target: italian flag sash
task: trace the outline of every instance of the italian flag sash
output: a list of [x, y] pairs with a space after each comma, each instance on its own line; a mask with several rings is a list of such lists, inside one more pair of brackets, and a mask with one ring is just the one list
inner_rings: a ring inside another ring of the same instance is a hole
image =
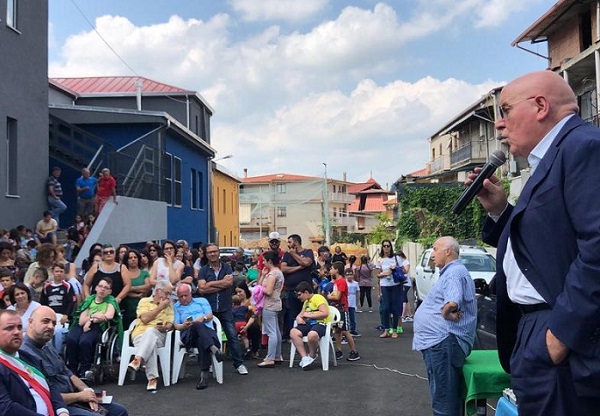
[[0, 363], [4, 365], [9, 369], [17, 374], [29, 383], [34, 390], [40, 395], [47, 407], [49, 416], [56, 416], [50, 398], [50, 390], [45, 378], [39, 370], [16, 357], [8, 354], [0, 349]]

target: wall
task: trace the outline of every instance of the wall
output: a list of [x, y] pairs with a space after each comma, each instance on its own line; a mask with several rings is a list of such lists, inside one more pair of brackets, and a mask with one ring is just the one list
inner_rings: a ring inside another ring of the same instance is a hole
[[574, 58], [580, 54], [580, 32], [579, 17], [574, 17], [560, 27], [553, 33], [549, 37], [548, 46], [551, 60], [550, 64], [550, 68], [555, 68], [560, 66], [566, 58]]
[[[6, 25], [6, 1], [0, 1], [0, 73], [2, 77], [0, 84], [0, 184], [0, 228], [13, 228], [20, 224], [33, 228], [43, 211], [47, 209], [46, 196], [46, 182], [48, 175], [48, 86], [47, 73], [48, 57], [47, 53], [48, 13], [48, 6], [46, 1], [19, 1], [18, 8], [17, 32]], [[16, 173], [16, 195], [8, 197], [7, 174], [7, 117], [17, 120]]]
[[[215, 224], [218, 234], [218, 244], [221, 246], [238, 246], [240, 238], [239, 221], [239, 182], [229, 176], [224, 174], [214, 168], [213, 173], [213, 193], [215, 201], [218, 193], [220, 202], [219, 209], [214, 204], [214, 214]], [[223, 205], [223, 191], [225, 191], [226, 197], [226, 203]]]

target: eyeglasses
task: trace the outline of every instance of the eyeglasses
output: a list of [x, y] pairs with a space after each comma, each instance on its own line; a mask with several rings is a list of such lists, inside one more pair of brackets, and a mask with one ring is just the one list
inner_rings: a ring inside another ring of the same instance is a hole
[[115, 250], [103, 250], [103, 254], [114, 254], [115, 252]]
[[498, 111], [500, 116], [500, 118], [504, 119], [507, 118], [510, 112], [517, 104], [533, 99], [534, 99], [538, 96], [533, 96], [525, 98], [516, 101], [511, 104], [503, 104], [498, 107]]
[[154, 249], [150, 249], [149, 252], [155, 252], [158, 250]]
[[383, 247], [386, 248], [384, 247], [391, 248], [391, 245], [389, 244], [383, 244], [382, 247]]
[[96, 288], [101, 288], [106, 290], [110, 290], [111, 288], [111, 287], [104, 285], [97, 285]]

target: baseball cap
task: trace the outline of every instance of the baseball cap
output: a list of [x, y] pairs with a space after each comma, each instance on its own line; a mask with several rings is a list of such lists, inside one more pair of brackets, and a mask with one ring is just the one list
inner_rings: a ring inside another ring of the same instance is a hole
[[269, 234], [269, 241], [274, 240], [280, 240], [280, 234], [278, 232], [274, 231]]

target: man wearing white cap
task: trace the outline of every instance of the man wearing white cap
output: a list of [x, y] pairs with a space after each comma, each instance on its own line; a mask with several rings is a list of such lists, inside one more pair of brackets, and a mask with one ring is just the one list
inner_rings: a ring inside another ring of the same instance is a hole
[[[280, 233], [274, 231], [269, 234], [269, 250], [278, 252], [279, 254], [280, 262], [283, 257], [285, 253], [280, 247]], [[264, 266], [264, 262], [263, 253], [261, 253], [258, 258], [257, 265], [258, 271], [262, 272]]]

